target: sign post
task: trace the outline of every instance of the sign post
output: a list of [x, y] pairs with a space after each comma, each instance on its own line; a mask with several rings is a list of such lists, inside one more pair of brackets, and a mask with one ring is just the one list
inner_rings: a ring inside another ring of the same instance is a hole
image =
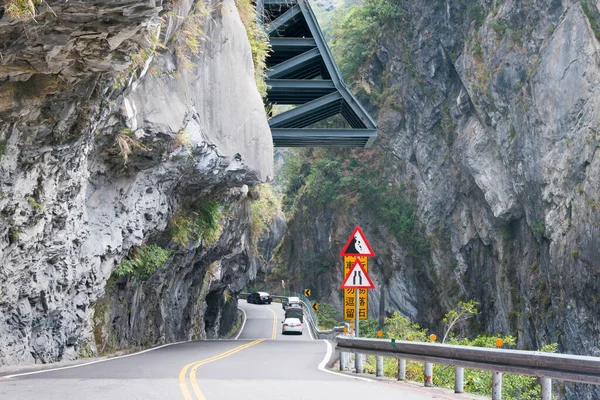
[[[359, 295], [360, 289], [373, 289], [374, 285], [370, 278], [363, 267], [357, 256], [353, 267], [350, 270], [340, 286], [343, 289], [354, 289], [355, 293], [355, 336], [359, 338], [359, 324], [360, 320], [359, 313]], [[357, 353], [355, 362], [356, 368], [356, 372], [358, 373], [362, 372], [362, 367], [360, 358], [360, 354]]]
[[[344, 290], [344, 319], [355, 320], [355, 337], [359, 337], [359, 320], [368, 318], [368, 289], [374, 289], [374, 286], [367, 273], [368, 269], [368, 257], [376, 256], [373, 251], [364, 234], [358, 225], [354, 230], [339, 255], [344, 257], [344, 279], [340, 287]], [[355, 373], [362, 373], [362, 364], [360, 359], [361, 355], [356, 352], [355, 359]], [[344, 358], [343, 353], [339, 357]], [[350, 297], [354, 293], [354, 298]]]

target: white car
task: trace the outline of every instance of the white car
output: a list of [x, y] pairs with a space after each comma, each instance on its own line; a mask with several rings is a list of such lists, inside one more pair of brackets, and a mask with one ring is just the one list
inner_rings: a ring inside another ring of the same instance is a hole
[[282, 334], [293, 333], [297, 333], [302, 334], [302, 323], [299, 318], [286, 318], [283, 322], [282, 330]]

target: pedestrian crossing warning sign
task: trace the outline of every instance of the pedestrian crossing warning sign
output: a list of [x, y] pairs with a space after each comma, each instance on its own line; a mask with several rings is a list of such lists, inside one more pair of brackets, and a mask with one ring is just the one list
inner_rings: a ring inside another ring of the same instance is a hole
[[370, 245], [365, 238], [364, 234], [359, 226], [357, 226], [351, 235], [343, 249], [340, 254], [342, 256], [373, 256], [375, 255]]
[[345, 289], [374, 289], [374, 285], [367, 273], [363, 267], [358, 257], [349, 272], [340, 286], [340, 288]]

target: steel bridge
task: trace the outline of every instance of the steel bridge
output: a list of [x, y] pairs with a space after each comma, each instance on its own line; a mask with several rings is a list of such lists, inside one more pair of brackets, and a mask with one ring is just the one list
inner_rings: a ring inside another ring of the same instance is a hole
[[[260, 20], [269, 36], [272, 50], [267, 60], [267, 82], [268, 88], [266, 101], [268, 105], [293, 105], [294, 107], [270, 118], [269, 122], [275, 147], [371, 147], [377, 136], [377, 124], [344, 83], [313, 12], [307, 0], [257, 0], [257, 12]], [[344, 128], [323, 128], [326, 122], [337, 115], [341, 115]]]

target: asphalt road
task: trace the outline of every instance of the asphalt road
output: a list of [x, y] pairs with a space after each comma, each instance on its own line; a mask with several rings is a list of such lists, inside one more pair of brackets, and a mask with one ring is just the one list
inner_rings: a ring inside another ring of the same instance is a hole
[[242, 300], [239, 305], [246, 315], [246, 320], [236, 340], [216, 340], [179, 343], [124, 357], [108, 359], [90, 364], [0, 378], [0, 400], [65, 400], [76, 399], [95, 400], [172, 399], [181, 400], [220, 400], [311, 399], [392, 399], [417, 400], [466, 398], [444, 396], [424, 389], [388, 382], [371, 382], [327, 371], [324, 366], [332, 347], [328, 342], [313, 339], [305, 326], [303, 335], [281, 335], [281, 324], [284, 315], [280, 304], [264, 305], [247, 304]]

